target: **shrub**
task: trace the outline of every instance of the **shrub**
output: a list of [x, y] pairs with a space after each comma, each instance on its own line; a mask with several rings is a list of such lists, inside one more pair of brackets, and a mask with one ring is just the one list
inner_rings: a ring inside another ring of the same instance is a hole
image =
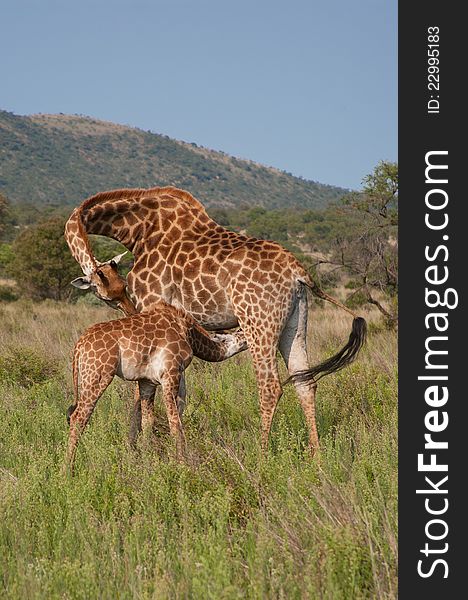
[[32, 386], [38, 383], [42, 383], [54, 377], [57, 373], [57, 368], [49, 359], [30, 348], [15, 348], [9, 350], [6, 354], [0, 356], [0, 382], [5, 382], [27, 388]]
[[0, 285], [0, 301], [9, 302], [10, 302], [14, 301], [18, 299], [18, 295], [17, 292], [13, 286], [7, 285]]
[[16, 239], [12, 246], [14, 257], [10, 265], [11, 273], [18, 285], [19, 290], [26, 296], [36, 300], [51, 298], [55, 300], [65, 300], [71, 296], [73, 289], [70, 285], [70, 281], [81, 274], [79, 267], [71, 255], [64, 238], [64, 218], [54, 218], [24, 230]]

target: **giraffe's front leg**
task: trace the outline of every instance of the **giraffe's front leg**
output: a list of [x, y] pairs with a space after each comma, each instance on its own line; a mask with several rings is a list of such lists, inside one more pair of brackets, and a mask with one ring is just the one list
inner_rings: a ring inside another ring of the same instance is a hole
[[132, 411], [130, 424], [129, 439], [130, 446], [135, 449], [137, 439], [142, 429], [142, 412], [139, 388], [138, 383], [134, 390], [134, 401]]
[[186, 373], [182, 372], [180, 377], [180, 381], [177, 400], [177, 406], [180, 418], [182, 418], [185, 409], [186, 403], [186, 391], [185, 374]]
[[141, 402], [141, 428], [145, 439], [150, 439], [153, 432], [155, 419], [154, 410], [154, 399], [156, 388], [155, 384], [146, 380], [138, 382], [139, 397]]
[[181, 420], [178, 408], [178, 403], [181, 375], [179, 370], [173, 369], [164, 374], [162, 378], [163, 401], [167, 412], [167, 416], [171, 435], [175, 438], [176, 444], [176, 452], [178, 460], [184, 460], [186, 453], [186, 448], [185, 437]]

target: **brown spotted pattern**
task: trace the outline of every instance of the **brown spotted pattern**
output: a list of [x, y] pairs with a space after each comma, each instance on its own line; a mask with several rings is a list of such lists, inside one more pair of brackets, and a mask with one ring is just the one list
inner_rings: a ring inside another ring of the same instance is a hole
[[127, 316], [137, 313], [134, 305], [127, 295], [127, 281], [119, 273], [116, 265], [105, 263], [96, 267], [95, 271], [89, 275], [90, 288], [98, 298], [105, 302], [113, 308], [121, 310]]
[[[72, 253], [84, 270], [94, 268], [86, 233], [105, 235], [118, 240], [134, 253], [135, 263], [127, 278], [129, 291], [137, 311], [149, 310], [161, 300], [184, 309], [207, 329], [218, 330], [240, 326], [244, 333], [253, 359], [259, 390], [262, 427], [262, 447], [266, 447], [277, 402], [282, 393], [275, 354], [279, 348], [290, 374], [309, 368], [306, 338], [307, 326], [307, 296], [303, 285], [310, 287], [316, 294], [345, 308], [318, 289], [306, 271], [292, 254], [276, 243], [252, 238], [226, 230], [211, 219], [201, 204], [187, 192], [173, 187], [147, 189], [129, 189], [100, 193], [83, 202], [72, 214], [66, 226], [66, 238]], [[311, 451], [319, 447], [315, 419], [315, 382], [294, 382], [309, 425]]]
[[136, 314], [126, 318], [97, 324], [88, 329], [75, 344], [73, 360], [73, 375], [75, 395], [75, 403], [69, 409], [70, 429], [67, 462], [72, 471], [79, 436], [83, 431], [99, 398], [116, 375], [126, 380], [138, 382], [145, 427], [151, 429], [154, 421], [153, 403], [156, 386], [161, 384], [162, 394], [171, 433], [176, 439], [178, 456], [183, 457], [185, 444], [183, 429], [178, 408], [178, 403], [184, 401], [183, 373], [194, 355], [207, 361], [215, 362], [224, 360], [246, 349], [247, 345], [241, 331], [230, 334], [209, 333], [200, 326], [187, 313], [163, 302], [154, 304], [152, 312]]

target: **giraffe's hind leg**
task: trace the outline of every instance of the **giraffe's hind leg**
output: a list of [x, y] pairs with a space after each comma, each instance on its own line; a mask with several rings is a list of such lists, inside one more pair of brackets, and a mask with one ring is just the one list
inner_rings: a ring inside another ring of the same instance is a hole
[[269, 332], [265, 324], [260, 322], [252, 324], [248, 318], [239, 317], [239, 323], [245, 336], [252, 358], [258, 386], [261, 422], [261, 440], [262, 452], [267, 450], [271, 426], [278, 401], [282, 394], [282, 387], [280, 381], [276, 356], [277, 334]]
[[[293, 311], [286, 324], [281, 335], [279, 345], [279, 349], [284, 359], [290, 375], [300, 371], [309, 369], [307, 349], [307, 322], [308, 312], [307, 297], [305, 293], [298, 293]], [[294, 383], [295, 388], [304, 412], [309, 431], [309, 444], [312, 455], [319, 449], [319, 441], [316, 423], [315, 404], [315, 398], [317, 385], [314, 381]]]
[[69, 416], [69, 422], [70, 426], [66, 465], [72, 474], [73, 474], [76, 451], [77, 445], [80, 437], [89, 420], [98, 400], [113, 379], [113, 373], [105, 374], [97, 373], [88, 381], [81, 383], [80, 397], [76, 405], [72, 405], [69, 410], [74, 406], [76, 406]]
[[278, 401], [282, 394], [282, 388], [279, 377], [276, 356], [276, 347], [270, 355], [265, 356], [264, 348], [258, 349], [254, 346], [251, 350], [259, 390], [261, 419], [261, 443], [263, 452], [267, 450], [271, 427]]

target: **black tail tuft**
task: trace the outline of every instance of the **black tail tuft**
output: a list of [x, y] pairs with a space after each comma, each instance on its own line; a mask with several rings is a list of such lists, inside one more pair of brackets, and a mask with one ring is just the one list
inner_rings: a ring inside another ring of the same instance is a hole
[[76, 403], [69, 406], [69, 407], [67, 410], [67, 423], [70, 424], [70, 418], [72, 414], [73, 414], [77, 407]]
[[291, 382], [298, 383], [305, 383], [311, 381], [316, 382], [324, 376], [340, 370], [354, 361], [366, 340], [367, 330], [367, 322], [361, 317], [356, 317], [353, 321], [351, 334], [347, 343], [338, 353], [319, 364], [307, 370], [299, 371], [290, 376], [284, 383], [286, 384]]

